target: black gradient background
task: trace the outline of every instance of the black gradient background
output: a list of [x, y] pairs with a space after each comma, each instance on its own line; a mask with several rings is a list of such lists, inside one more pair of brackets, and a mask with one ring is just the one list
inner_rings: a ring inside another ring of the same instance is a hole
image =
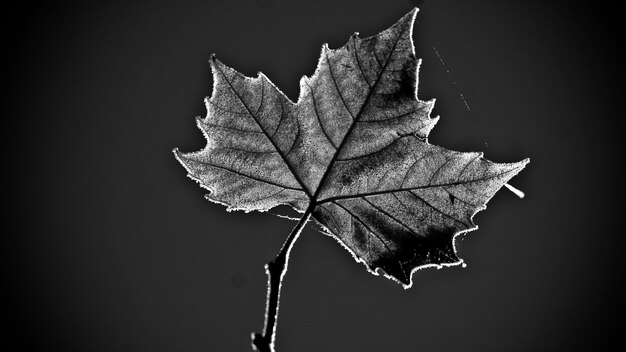
[[624, 117], [620, 47], [618, 12], [601, 2], [553, 1], [370, 1], [204, 0], [200, 1], [80, 2], [44, 6], [26, 3], [3, 13], [11, 21], [4, 35], [9, 112], [4, 119], [7, 165], [3, 215], [8, 215], [3, 236], [5, 295], [2, 317], [6, 324], [3, 351], [249, 351], [249, 334], [262, 328], [266, 283], [263, 267], [277, 252], [294, 222], [263, 213], [227, 213], [223, 207], [203, 200], [204, 191], [189, 179], [170, 151], [175, 147], [191, 152], [205, 146], [193, 117], [205, 114], [203, 98], [212, 92], [208, 58], [214, 51], [223, 62], [250, 76], [262, 70], [292, 99], [297, 98], [299, 77], [313, 73], [322, 42], [340, 47], [356, 29], [365, 37], [387, 28], [415, 5], [421, 8], [413, 34], [418, 57], [422, 57], [419, 98], [438, 98], [434, 114], [442, 116], [429, 141], [460, 151], [484, 151], [488, 159], [504, 163], [531, 157], [531, 164], [510, 182], [527, 193], [523, 201], [503, 189], [475, 219], [481, 228], [457, 239], [457, 249], [469, 267], [421, 270], [413, 275], [414, 287], [406, 291], [392, 281], [369, 274], [339, 244], [309, 227], [295, 245], [284, 287], [278, 329], [278, 351], [603, 351], [617, 341], [622, 295], [622, 221], [618, 165], [623, 154], [618, 150]]

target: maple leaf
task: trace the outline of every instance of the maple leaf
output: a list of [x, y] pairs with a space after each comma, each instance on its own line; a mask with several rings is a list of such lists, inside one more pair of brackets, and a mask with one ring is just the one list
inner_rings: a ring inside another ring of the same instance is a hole
[[343, 47], [333, 50], [324, 45], [314, 74], [300, 80], [300, 95], [296, 103], [292, 102], [262, 73], [251, 79], [226, 66], [212, 56], [210, 60], [214, 83], [212, 97], [206, 100], [207, 116], [196, 121], [208, 141], [204, 150], [190, 153], [173, 152], [191, 177], [209, 191], [208, 200], [228, 206], [228, 210], [263, 211], [285, 203], [303, 214], [276, 259], [266, 266], [269, 279], [268, 305], [264, 335], [256, 334], [254, 345], [259, 350], [272, 350], [280, 284], [291, 247], [309, 218], [313, 217], [325, 232], [337, 240], [373, 274], [381, 273], [409, 288], [414, 270], [429, 266], [445, 266], [462, 264], [455, 251], [454, 237], [475, 228], [472, 218], [502, 186], [528, 164], [528, 159], [515, 163], [494, 163], [484, 159], [482, 153], [455, 152], [428, 143], [427, 138], [438, 119], [429, 117], [435, 101], [420, 101], [417, 97], [417, 76], [420, 62], [416, 57], [411, 39], [416, 8], [391, 27], [375, 36], [361, 39], [356, 32]]

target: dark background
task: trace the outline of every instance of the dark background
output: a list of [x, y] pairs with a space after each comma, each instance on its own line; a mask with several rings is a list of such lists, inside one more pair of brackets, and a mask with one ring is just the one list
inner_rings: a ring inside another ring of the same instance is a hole
[[263, 265], [274, 257], [294, 223], [268, 214], [227, 213], [223, 207], [203, 200], [204, 191], [188, 178], [170, 150], [196, 151], [205, 145], [193, 117], [205, 114], [203, 98], [212, 92], [208, 58], [214, 51], [223, 62], [250, 76], [262, 70], [292, 99], [297, 98], [299, 77], [313, 73], [322, 42], [339, 48], [355, 30], [367, 37], [388, 27], [414, 6], [421, 7], [414, 33], [417, 56], [423, 59], [419, 87], [420, 99], [438, 98], [434, 114], [442, 116], [429, 141], [458, 151], [484, 151], [488, 159], [504, 163], [530, 157], [531, 164], [510, 182], [527, 193], [523, 201], [503, 189], [475, 219], [481, 228], [458, 239], [456, 247], [469, 266], [416, 272], [410, 291], [385, 278], [372, 276], [339, 245], [310, 226], [295, 245], [284, 287], [278, 331], [278, 351], [606, 351], [619, 337], [614, 319], [620, 315], [622, 231], [621, 197], [619, 136], [624, 121], [622, 63], [617, 53], [622, 43], [615, 11], [599, 2], [553, 1], [369, 1], [205, 0], [201, 1], [85, 2], [42, 6], [28, 3], [5, 12], [4, 54], [9, 111], [4, 117], [8, 181], [5, 185], [4, 276], [8, 282], [2, 317], [6, 323], [4, 351], [249, 351], [249, 333], [262, 329], [266, 282]]

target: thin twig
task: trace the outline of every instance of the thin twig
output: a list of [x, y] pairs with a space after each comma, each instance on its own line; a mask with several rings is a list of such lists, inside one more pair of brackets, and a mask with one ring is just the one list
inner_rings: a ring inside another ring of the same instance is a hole
[[311, 215], [314, 205], [311, 205], [305, 212], [297, 224], [287, 238], [276, 258], [264, 266], [268, 277], [268, 289], [266, 305], [265, 322], [263, 334], [257, 333], [252, 333], [252, 346], [254, 351], [263, 352], [275, 352], [274, 343], [275, 345], [276, 327], [282, 280], [287, 270], [290, 251], [303, 229]]

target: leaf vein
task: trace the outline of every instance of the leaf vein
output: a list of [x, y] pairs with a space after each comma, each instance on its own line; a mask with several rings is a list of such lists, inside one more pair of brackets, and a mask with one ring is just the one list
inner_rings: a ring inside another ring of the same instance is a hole
[[[330, 161], [326, 170], [322, 176], [319, 183], [317, 188], [312, 198], [315, 201], [320, 192], [323, 188], [324, 184], [343, 146], [349, 138], [350, 135], [356, 124], [353, 122], [344, 136], [339, 146]], [[356, 116], [360, 117], [364, 110], [377, 86], [379, 83], [383, 73], [387, 66], [392, 55], [389, 55], [376, 80], [374, 84], [368, 93], [359, 111]], [[394, 43], [394, 49], [400, 39], [400, 35], [396, 39]], [[406, 23], [402, 31], [406, 30]]]
[[389, 246], [384, 239], [383, 239], [373, 230], [361, 219], [355, 214], [353, 213], [345, 207], [338, 203], [333, 201], [332, 203], [338, 206], [364, 226], [367, 230], [379, 240], [388, 251], [389, 252], [391, 257], [393, 257], [394, 252]]
[[[221, 169], [235, 174], [241, 176], [260, 182], [266, 183], [275, 186], [293, 190], [301, 191], [303, 190], [295, 187], [293, 187], [284, 185], [268, 180], [267, 180], [246, 174], [243, 173], [239, 171], [228, 168], [223, 166], [210, 163], [202, 162], [198, 162], [200, 163], [208, 166], [209, 167], [213, 167]], [[194, 174], [193, 176], [197, 178]]]
[[332, 81], [339, 97], [342, 102], [345, 109], [353, 120], [355, 119], [346, 102], [339, 88], [338, 83], [334, 75], [331, 63], [328, 54], [329, 49], [327, 47], [324, 51], [329, 73]]
[[466, 181], [451, 182], [447, 183], [431, 185], [426, 185], [411, 187], [388, 190], [376, 191], [365, 193], [354, 194], [339, 196], [334, 196], [326, 198], [322, 200], [317, 201], [316, 204], [320, 205], [329, 202], [342, 199], [359, 198], [365, 196], [369, 196], [381, 194], [417, 190], [434, 188], [441, 187], [457, 186], [460, 185], [465, 186], [466, 184], [487, 181], [491, 179], [499, 177], [508, 173], [516, 171], [516, 169], [513, 169], [494, 175], [483, 178]]
[[232, 84], [226, 76], [222, 69], [217, 65], [218, 70], [222, 75], [233, 93], [248, 112], [249, 116], [253, 119], [263, 132], [267, 138], [277, 151], [278, 153], [283, 159], [295, 180], [299, 183], [305, 193], [310, 197], [312, 197], [308, 189], [299, 177], [293, 168], [286, 155], [282, 153], [282, 152], [276, 143], [265, 130], [258, 119], [252, 113], [249, 108], [234, 88]]
[[406, 191], [409, 193], [421, 201], [421, 202], [429, 207], [435, 211], [454, 221], [459, 223], [463, 225], [464, 226], [470, 227], [469, 225], [462, 221], [448, 214], [431, 204], [413, 191]]
[[335, 149], [337, 149], [337, 147], [327, 132], [319, 114], [317, 107], [315, 96], [315, 94], [312, 88], [309, 84], [310, 83], [306, 82], [307, 85], [311, 94], [312, 104], [314, 109], [314, 113], [317, 119], [320, 126], [322, 132], [326, 138], [333, 147]]
[[372, 86], [368, 79], [367, 78], [361, 64], [356, 45], [356, 37], [354, 36], [352, 37], [352, 41], [354, 52], [355, 58], [360, 72], [367, 85], [371, 88]]

